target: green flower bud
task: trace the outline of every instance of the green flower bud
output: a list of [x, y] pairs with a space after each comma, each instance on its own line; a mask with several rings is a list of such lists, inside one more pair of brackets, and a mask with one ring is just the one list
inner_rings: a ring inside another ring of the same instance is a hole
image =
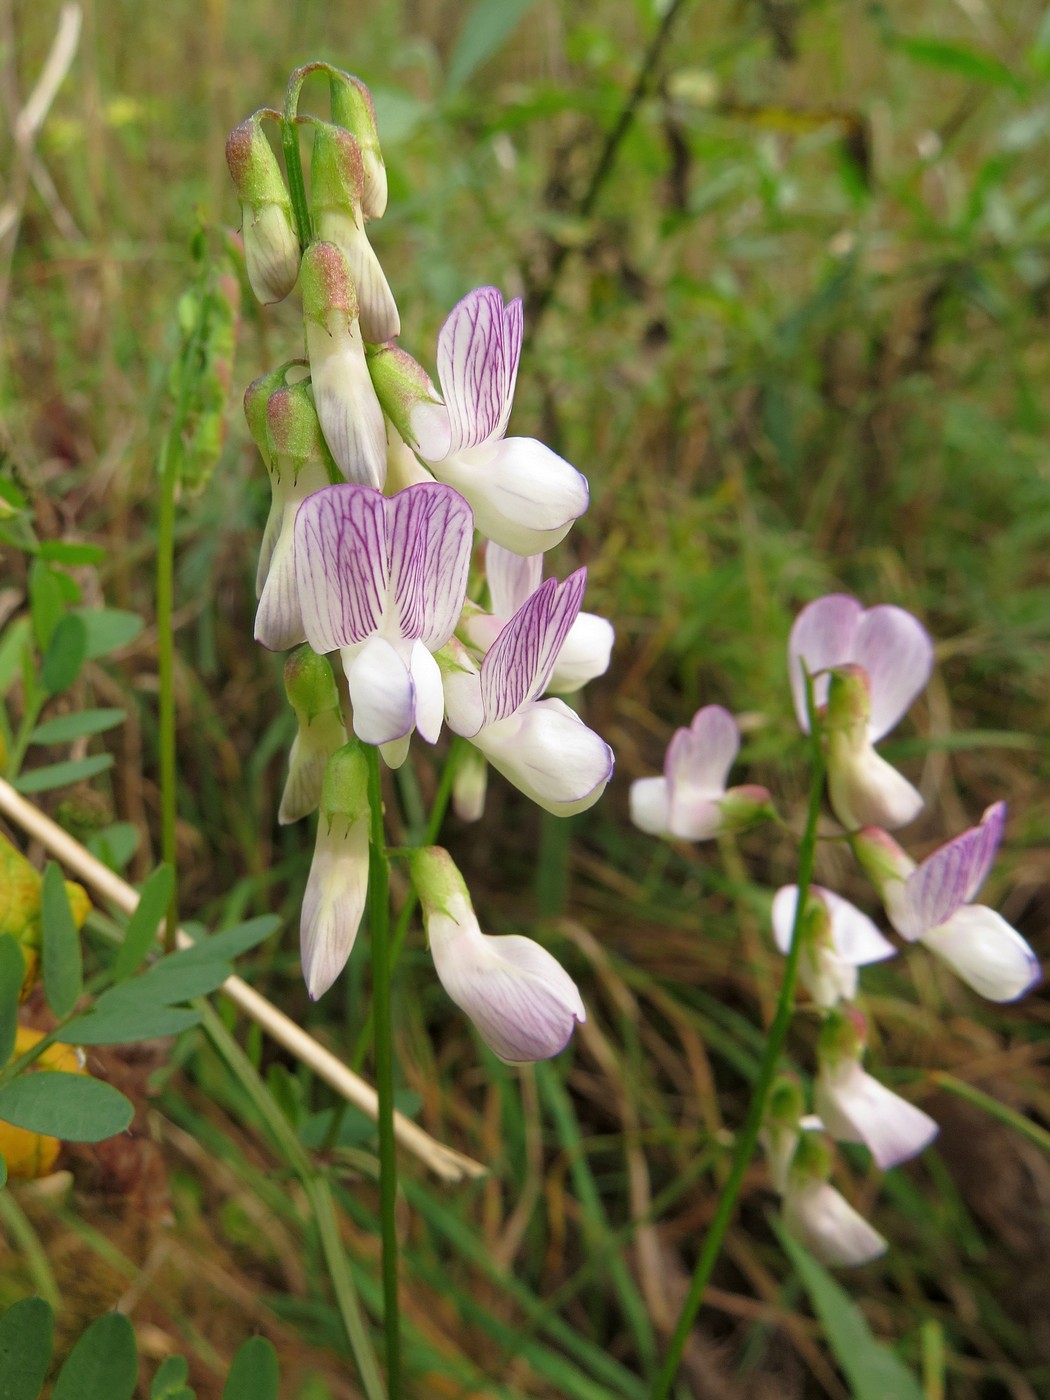
[[379, 143], [373, 98], [368, 88], [358, 77], [345, 73], [330, 72], [333, 121], [345, 128], [354, 136], [360, 148], [362, 160], [362, 207], [367, 218], [382, 218], [387, 202], [387, 178]]
[[248, 278], [255, 296], [264, 304], [280, 301], [290, 293], [298, 276], [301, 250], [293, 222], [291, 202], [275, 155], [261, 127], [261, 113], [256, 113], [237, 126], [227, 139], [226, 150], [227, 163], [236, 186], [242, 209], [242, 228]]

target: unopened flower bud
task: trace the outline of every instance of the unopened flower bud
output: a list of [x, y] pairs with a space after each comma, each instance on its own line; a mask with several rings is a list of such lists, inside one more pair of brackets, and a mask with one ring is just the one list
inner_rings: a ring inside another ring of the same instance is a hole
[[347, 743], [347, 735], [342, 719], [338, 694], [331, 666], [326, 658], [318, 655], [307, 647], [301, 647], [290, 655], [285, 664], [284, 679], [286, 694], [297, 716], [298, 730], [289, 754], [289, 770], [277, 817], [281, 824], [291, 823], [315, 810], [321, 800], [326, 767], [333, 754]]
[[871, 741], [871, 696], [868, 676], [862, 667], [850, 664], [836, 669], [830, 677], [826, 715], [828, 793], [832, 808], [841, 823], [848, 829], [871, 825], [894, 829], [912, 821], [922, 809], [923, 799], [916, 789], [876, 752]]
[[261, 127], [260, 114], [253, 114], [233, 130], [226, 142], [226, 159], [241, 202], [245, 257], [249, 282], [257, 298], [265, 305], [280, 301], [290, 293], [298, 277], [301, 249], [293, 223], [291, 202], [275, 155]]
[[424, 369], [408, 352], [396, 345], [384, 345], [369, 352], [368, 363], [376, 393], [385, 413], [406, 443], [416, 451], [424, 442], [433, 456], [436, 444], [447, 452], [450, 435], [448, 414], [432, 381]]
[[383, 216], [387, 202], [387, 176], [379, 143], [374, 104], [370, 90], [360, 79], [350, 74], [332, 72], [331, 78], [332, 112], [333, 121], [345, 128], [354, 136], [360, 148], [362, 161], [362, 208], [366, 217], [379, 219]]
[[316, 411], [333, 457], [349, 482], [382, 489], [386, 468], [386, 438], [383, 414], [370, 378], [358, 318], [358, 300], [345, 256], [333, 243], [315, 242], [307, 249], [302, 262], [302, 287], [308, 357], [310, 362]]

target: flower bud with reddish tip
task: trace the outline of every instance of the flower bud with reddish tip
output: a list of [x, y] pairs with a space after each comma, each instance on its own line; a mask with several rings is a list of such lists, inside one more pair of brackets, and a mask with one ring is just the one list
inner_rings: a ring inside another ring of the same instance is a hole
[[300, 927], [301, 958], [304, 978], [311, 998], [316, 1000], [334, 981], [350, 956], [368, 896], [369, 836], [368, 764], [361, 745], [354, 739], [329, 758], [324, 777], [315, 850], [303, 902]]
[[327, 764], [333, 754], [347, 743], [347, 735], [342, 719], [338, 692], [330, 663], [307, 647], [301, 647], [288, 656], [284, 670], [284, 684], [287, 697], [296, 715], [298, 730], [289, 754], [289, 770], [277, 818], [282, 825], [294, 822], [314, 811], [320, 803]]
[[387, 202], [387, 177], [379, 142], [373, 98], [370, 91], [361, 79], [349, 74], [331, 72], [331, 107], [333, 120], [353, 134], [360, 148], [362, 160], [362, 208], [366, 217], [378, 219], [383, 216]]
[[824, 726], [827, 737], [827, 776], [829, 800], [837, 818], [849, 830], [868, 825], [894, 829], [908, 824], [919, 814], [924, 804], [920, 793], [876, 752], [870, 738], [871, 696], [869, 680], [864, 667], [847, 663], [830, 674]]
[[256, 113], [231, 131], [226, 144], [226, 159], [241, 205], [246, 268], [252, 290], [261, 303], [270, 304], [284, 299], [292, 290], [298, 277], [301, 249], [293, 223], [291, 202], [275, 155], [261, 127], [260, 114]]
[[341, 127], [321, 122], [316, 125], [311, 173], [310, 209], [316, 237], [339, 247], [346, 258], [357, 295], [362, 338], [368, 342], [385, 342], [399, 335], [400, 323], [396, 304], [384, 273], [367, 237], [362, 209], [363, 167], [361, 150], [355, 137]]
[[375, 390], [384, 411], [406, 443], [414, 450], [419, 450], [421, 441], [428, 442], [431, 452], [441, 447], [446, 451], [451, 440], [448, 414], [432, 381], [422, 366], [407, 352], [396, 345], [384, 345], [368, 351], [368, 364]]
[[315, 242], [307, 249], [302, 261], [302, 287], [307, 347], [316, 410], [326, 442], [347, 481], [382, 489], [386, 471], [386, 440], [384, 416], [370, 378], [358, 318], [358, 300], [346, 257], [333, 243]]

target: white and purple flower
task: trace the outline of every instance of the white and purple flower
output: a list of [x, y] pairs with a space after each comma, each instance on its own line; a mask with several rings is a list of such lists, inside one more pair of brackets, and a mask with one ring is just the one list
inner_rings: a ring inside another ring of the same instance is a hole
[[788, 649], [790, 681], [799, 725], [808, 734], [809, 722], [806, 707], [806, 672], [813, 680], [815, 707], [825, 708], [824, 723], [828, 744], [828, 793], [834, 813], [848, 830], [871, 824], [892, 829], [912, 822], [924, 804], [919, 792], [876, 753], [873, 745], [897, 724], [929, 679], [933, 663], [933, 647], [927, 632], [915, 618], [897, 606], [881, 605], [866, 611], [852, 596], [837, 594], [816, 600], [801, 611], [792, 629]]
[[613, 755], [607, 744], [560, 699], [539, 699], [547, 689], [557, 656], [578, 614], [584, 590], [586, 570], [581, 568], [560, 584], [548, 578], [516, 612], [488, 651], [479, 672], [461, 645], [448, 649], [444, 675], [446, 712], [451, 729], [471, 741], [497, 770], [547, 811], [564, 817], [586, 809], [597, 801], [612, 775]]
[[[818, 1005], [829, 1008], [843, 1000], [850, 1001], [856, 996], [859, 967], [895, 956], [896, 950], [881, 934], [871, 919], [842, 897], [820, 886], [811, 886], [799, 933], [802, 943], [799, 965], [800, 979]], [[798, 899], [798, 886], [781, 887], [775, 896], [772, 909], [774, 939], [779, 950], [786, 955], [790, 949]]]
[[972, 901], [990, 871], [1003, 834], [1006, 811], [1004, 802], [995, 803], [986, 810], [980, 823], [939, 848], [917, 866], [885, 831], [864, 829], [853, 840], [855, 852], [882, 896], [890, 922], [908, 941], [920, 941], [984, 998], [997, 1002], [1016, 1001], [1041, 979], [1040, 964], [1029, 944], [995, 911]]
[[452, 310], [439, 335], [437, 361], [445, 412], [435, 415], [433, 402], [421, 400], [407, 437], [437, 478], [458, 490], [470, 503], [481, 534], [521, 556], [540, 554], [557, 544], [588, 505], [588, 483], [578, 471], [536, 439], [505, 437], [511, 411], [522, 341], [522, 304], [518, 298], [505, 307], [499, 290], [487, 286], [471, 292]]
[[388, 498], [365, 486], [339, 485], [317, 492], [300, 506], [295, 523], [295, 556], [298, 597], [307, 640], [317, 653], [339, 650], [349, 687], [355, 733], [364, 742], [383, 746], [384, 756], [392, 767], [403, 763], [414, 728], [431, 744], [438, 739], [444, 710], [441, 674], [433, 655], [451, 639], [465, 596], [473, 534], [470, 507], [452, 488], [438, 483], [421, 483]]
[[677, 729], [667, 749], [663, 776], [639, 779], [631, 783], [630, 812], [632, 822], [646, 833], [692, 841], [704, 841], [730, 830], [736, 830], [772, 813], [770, 793], [763, 787], [748, 785], [727, 789], [726, 780], [740, 748], [740, 733], [734, 717], [721, 706], [709, 705], [697, 711], [689, 728]]

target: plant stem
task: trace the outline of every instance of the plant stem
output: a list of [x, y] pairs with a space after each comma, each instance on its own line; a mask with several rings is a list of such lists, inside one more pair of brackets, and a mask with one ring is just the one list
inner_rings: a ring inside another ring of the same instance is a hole
[[162, 450], [160, 501], [158, 523], [156, 606], [158, 641], [158, 674], [159, 696], [158, 736], [161, 800], [161, 859], [176, 872], [172, 900], [167, 912], [164, 943], [166, 953], [173, 951], [176, 945], [177, 914], [176, 805], [176, 727], [174, 681], [174, 646], [173, 623], [175, 501], [181, 451], [180, 437], [183, 414], [177, 411], [174, 423]]
[[799, 931], [812, 879], [824, 777], [825, 762], [810, 680], [807, 676], [807, 710], [809, 715], [812, 763], [807, 818], [800, 845], [798, 871], [798, 894], [793, 930], [781, 988], [744, 1126], [737, 1139], [731, 1169], [698, 1259], [689, 1290], [653, 1391], [653, 1400], [666, 1400], [676, 1375], [688, 1336], [700, 1307], [734, 1213], [746, 1171], [752, 1159], [761, 1129], [766, 1101], [794, 1012], [794, 999], [801, 948]]
[[399, 1400], [402, 1394], [398, 1289], [398, 1246], [396, 1224], [397, 1168], [393, 1122], [393, 1044], [391, 1006], [391, 957], [389, 916], [388, 863], [386, 854], [379, 750], [373, 746], [366, 746], [369, 766], [369, 795], [371, 814], [368, 902], [372, 947], [372, 965], [375, 1067], [378, 1108], [383, 1295], [387, 1364], [387, 1384], [390, 1400]]

